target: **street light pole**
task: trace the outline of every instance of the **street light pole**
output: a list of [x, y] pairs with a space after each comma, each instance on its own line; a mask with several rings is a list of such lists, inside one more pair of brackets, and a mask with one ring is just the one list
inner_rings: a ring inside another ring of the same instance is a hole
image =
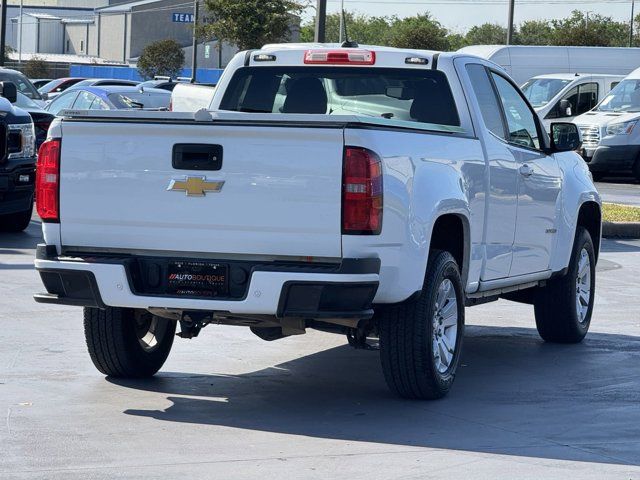
[[21, 66], [22, 60], [22, 48], [23, 16], [23, 0], [20, 0], [19, 15], [19, 21], [18, 44], [18, 61]]
[[326, 16], [327, 0], [317, 0], [317, 4], [316, 19], [314, 41], [318, 43], [325, 43]]
[[192, 51], [192, 68], [191, 83], [196, 83], [197, 59], [197, 42], [198, 38], [197, 34], [198, 16], [199, 9], [198, 4], [198, 0], [194, 0], [194, 15], [193, 28]]
[[634, 23], [634, 7], [635, 2], [636, 1], [632, 0], [631, 5], [631, 11], [629, 40], [629, 47], [632, 47], [633, 45]]
[[515, 0], [509, 0], [508, 19], [507, 41], [506, 42], [507, 45], [511, 45], [513, 41], [514, 23], [514, 14]]

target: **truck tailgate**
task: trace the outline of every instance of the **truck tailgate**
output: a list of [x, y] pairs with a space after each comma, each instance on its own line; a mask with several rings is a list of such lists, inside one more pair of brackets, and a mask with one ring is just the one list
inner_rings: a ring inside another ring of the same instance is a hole
[[[60, 186], [61, 241], [64, 246], [176, 252], [198, 252], [248, 255], [341, 257], [341, 201], [343, 129], [335, 126], [323, 128], [271, 125], [162, 122], [108, 122], [86, 120], [80, 121], [63, 121]], [[172, 153], [175, 144], [206, 144], [222, 146], [222, 164], [218, 170], [175, 169], [172, 165]], [[207, 191], [204, 196], [187, 196], [186, 191], [168, 190], [172, 181], [183, 182], [190, 177], [206, 177], [206, 182], [224, 182], [219, 192]]]

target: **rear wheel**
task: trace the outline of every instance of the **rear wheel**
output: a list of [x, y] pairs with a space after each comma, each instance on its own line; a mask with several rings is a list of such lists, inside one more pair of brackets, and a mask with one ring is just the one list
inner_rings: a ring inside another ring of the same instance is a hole
[[589, 328], [593, 309], [595, 288], [595, 253], [593, 243], [589, 233], [584, 227], [578, 227], [568, 271], [564, 276], [549, 281], [546, 286], [537, 291], [534, 302], [536, 325], [540, 335], [546, 342], [567, 343], [578, 343], [584, 338]]
[[632, 169], [634, 177], [636, 178], [636, 180], [640, 181], [640, 158], [638, 159], [637, 159]]
[[0, 231], [7, 232], [20, 232], [25, 230], [28, 226], [31, 220], [33, 208], [32, 206], [29, 210], [21, 212], [5, 215], [0, 216]]
[[84, 327], [87, 346], [92, 360], [97, 369], [105, 375], [116, 377], [131, 378], [149, 377], [155, 374], [165, 362], [171, 349], [176, 327], [176, 322], [156, 316], [142, 310], [107, 307], [106, 309], [84, 308]]
[[399, 305], [382, 309], [378, 314], [380, 335], [380, 352], [383, 371], [388, 387], [401, 397], [416, 399], [437, 399], [447, 394], [453, 384], [459, 360], [464, 330], [464, 309], [463, 290], [458, 265], [450, 253], [443, 251], [432, 251], [429, 260], [423, 289], [417, 298]]

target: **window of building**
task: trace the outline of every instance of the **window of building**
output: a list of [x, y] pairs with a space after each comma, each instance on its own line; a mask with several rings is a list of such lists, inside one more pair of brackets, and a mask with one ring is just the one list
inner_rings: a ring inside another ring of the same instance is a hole
[[84, 42], [82, 39], [80, 42], [80, 52], [84, 52]]

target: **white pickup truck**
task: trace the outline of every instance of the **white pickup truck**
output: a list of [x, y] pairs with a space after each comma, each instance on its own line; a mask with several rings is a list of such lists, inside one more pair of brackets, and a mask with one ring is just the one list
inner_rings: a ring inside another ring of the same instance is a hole
[[533, 304], [538, 332], [547, 342], [579, 342], [589, 330], [601, 229], [600, 199], [584, 162], [574, 150], [580, 147], [580, 135], [574, 124], [554, 124], [550, 139], [535, 112], [503, 70], [488, 61], [462, 54], [369, 47], [349, 48], [313, 44], [274, 45], [236, 55], [219, 83], [210, 111], [195, 113], [66, 111], [52, 126], [38, 158], [37, 207], [43, 222], [45, 244], [38, 245], [35, 263], [48, 292], [34, 296], [38, 302], [83, 306], [87, 345], [93, 362], [103, 374], [121, 377], [153, 376], [168, 356], [178, 323], [181, 337], [194, 338], [207, 323], [248, 326], [259, 338], [273, 340], [314, 329], [347, 334], [351, 345], [367, 348], [369, 339], [379, 337], [382, 368], [391, 390], [406, 398], [439, 398], [450, 390], [461, 355], [465, 307], [503, 298]]

